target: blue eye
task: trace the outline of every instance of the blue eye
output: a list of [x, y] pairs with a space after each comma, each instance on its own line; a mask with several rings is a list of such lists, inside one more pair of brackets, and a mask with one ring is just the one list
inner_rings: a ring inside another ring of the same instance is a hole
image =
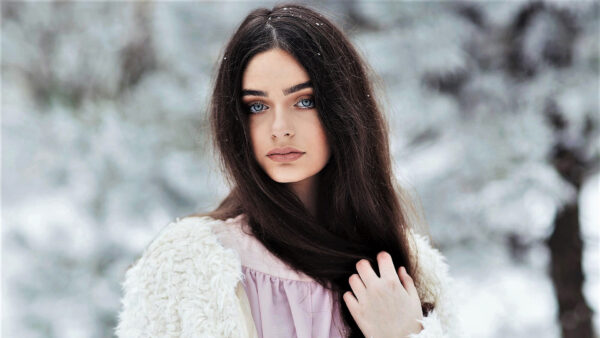
[[309, 106], [304, 106], [304, 108], [313, 108], [314, 106], [314, 102], [312, 98], [304, 98], [300, 100], [299, 103], [306, 104]]
[[252, 108], [257, 106], [261, 107], [259, 106], [264, 106], [263, 104], [259, 102], [254, 102], [256, 103], [249, 104], [248, 107], [250, 109], [250, 113], [256, 113], [262, 111], [262, 109], [261, 109], [257, 111], [253, 111]]
[[[261, 109], [263, 106], [266, 107], [262, 102], [255, 102], [245, 105], [247, 106], [249, 110], [248, 112], [252, 114], [260, 113], [260, 112], [265, 109]], [[300, 104], [301, 108], [304, 109], [309, 109], [314, 108], [314, 102], [313, 97], [308, 97], [310, 98], [304, 98], [299, 101], [296, 105]]]

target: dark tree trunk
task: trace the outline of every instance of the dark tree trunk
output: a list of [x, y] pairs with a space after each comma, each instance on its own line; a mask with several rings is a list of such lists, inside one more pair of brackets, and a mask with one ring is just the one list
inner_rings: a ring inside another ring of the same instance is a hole
[[557, 215], [554, 222], [554, 230], [547, 242], [551, 253], [551, 261], [550, 272], [558, 302], [560, 323], [563, 338], [593, 338], [593, 331], [591, 319], [592, 313], [582, 293], [582, 288], [584, 280], [584, 275], [582, 269], [582, 259], [583, 243], [580, 236], [579, 217], [579, 207], [578, 203], [566, 205]]

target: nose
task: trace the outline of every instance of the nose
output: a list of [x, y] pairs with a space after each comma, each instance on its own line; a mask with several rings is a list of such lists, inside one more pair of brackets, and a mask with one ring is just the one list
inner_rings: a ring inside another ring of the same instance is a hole
[[284, 109], [276, 109], [272, 126], [272, 137], [273, 139], [277, 138], [281, 138], [285, 136], [291, 137], [295, 134], [290, 116]]

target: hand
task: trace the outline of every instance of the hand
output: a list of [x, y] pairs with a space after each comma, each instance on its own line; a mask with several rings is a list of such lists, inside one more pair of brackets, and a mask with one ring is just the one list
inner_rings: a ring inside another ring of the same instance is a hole
[[362, 259], [356, 265], [358, 273], [350, 276], [349, 282], [353, 292], [344, 293], [343, 298], [352, 316], [364, 335], [368, 338], [406, 337], [410, 334], [420, 332], [423, 328], [422, 324], [417, 321], [423, 318], [420, 300], [412, 278], [407, 274], [405, 269], [401, 266], [397, 274], [390, 254], [382, 250], [377, 256], [381, 278], [373, 270], [368, 260]]

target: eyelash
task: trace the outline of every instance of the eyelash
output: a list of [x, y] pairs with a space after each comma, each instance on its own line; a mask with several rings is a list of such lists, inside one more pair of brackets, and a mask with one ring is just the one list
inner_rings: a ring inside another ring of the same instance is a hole
[[[248, 109], [247, 113], [248, 112], [250, 114], [257, 114], [263, 111], [264, 110], [260, 110], [255, 112], [250, 111], [251, 108], [256, 104], [263, 104], [261, 105], [266, 106], [265, 104], [260, 101], [255, 101], [248, 104], [246, 104], [246, 106]], [[300, 102], [302, 102], [304, 100], [309, 100], [313, 103], [310, 106], [303, 108], [300, 109], [306, 109], [306, 110], [314, 108], [314, 97], [312, 96], [308, 97], [306, 97], [299, 100], [297, 104]]]

